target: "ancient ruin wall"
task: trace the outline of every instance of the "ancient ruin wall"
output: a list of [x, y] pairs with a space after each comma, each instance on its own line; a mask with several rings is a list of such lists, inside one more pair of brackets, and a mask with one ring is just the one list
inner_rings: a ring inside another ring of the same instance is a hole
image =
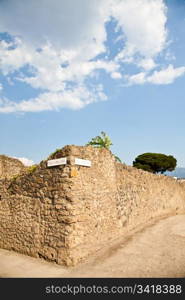
[[72, 155], [92, 160], [92, 168], [82, 167], [75, 167], [77, 173], [73, 180], [72, 191], [76, 207], [75, 212], [77, 213], [75, 229], [69, 237], [71, 244], [69, 252], [71, 259], [77, 260], [87, 256], [100, 248], [106, 241], [128, 233], [132, 229], [136, 229], [141, 225], [145, 226], [150, 221], [160, 217], [181, 213], [185, 213], [185, 192], [184, 185], [178, 182], [173, 178], [161, 175], [156, 175], [115, 162], [114, 156], [110, 152], [105, 149], [94, 149], [90, 147], [86, 148], [72, 148]]
[[25, 170], [25, 167], [22, 162], [17, 159], [9, 157], [4, 155], [0, 155], [0, 178], [11, 178], [11, 177], [19, 174]]
[[[67, 194], [70, 191], [71, 183], [69, 176], [69, 170], [68, 166], [48, 169], [44, 161], [37, 169], [20, 176], [16, 177], [12, 180], [0, 180], [0, 247], [5, 249], [12, 250], [35, 257], [39, 257], [60, 263], [67, 263], [67, 255], [65, 250], [68, 248], [67, 241], [68, 236], [72, 229], [72, 224], [68, 224], [65, 220], [65, 216], [70, 215], [69, 211], [71, 204], [70, 195]], [[57, 253], [63, 251], [60, 260]]]
[[[45, 160], [34, 171], [18, 177], [13, 180], [0, 180], [0, 247], [16, 251], [36, 257], [41, 257], [55, 261], [60, 264], [74, 265], [101, 247], [106, 241], [127, 233], [132, 229], [148, 222], [152, 219], [162, 216], [185, 212], [185, 195], [184, 184], [178, 182], [173, 178], [151, 174], [116, 162], [111, 152], [105, 149], [96, 149], [90, 146], [86, 147], [67, 146], [54, 154], [51, 158], [67, 157], [67, 164], [48, 168]], [[79, 166], [74, 164], [74, 157], [91, 160], [92, 167]]]

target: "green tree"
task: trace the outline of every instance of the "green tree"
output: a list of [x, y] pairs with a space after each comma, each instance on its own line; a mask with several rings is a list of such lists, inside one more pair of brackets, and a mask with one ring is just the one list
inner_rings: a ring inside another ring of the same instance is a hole
[[109, 137], [106, 133], [102, 131], [100, 136], [96, 136], [95, 138], [91, 138], [93, 139], [85, 145], [91, 145], [95, 147], [110, 149], [110, 146], [113, 145], [110, 138]]
[[133, 166], [139, 169], [144, 169], [142, 170], [148, 171], [154, 173], [158, 173], [160, 172], [162, 174], [167, 171], [172, 171], [175, 169], [177, 162], [177, 161], [174, 157], [170, 155], [168, 156], [164, 154], [156, 153], [145, 153], [140, 155], [135, 158], [135, 161], [133, 161]]

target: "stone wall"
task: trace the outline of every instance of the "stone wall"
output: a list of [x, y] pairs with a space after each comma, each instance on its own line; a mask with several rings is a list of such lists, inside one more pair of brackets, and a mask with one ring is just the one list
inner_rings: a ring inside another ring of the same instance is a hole
[[0, 178], [5, 178], [3, 177], [10, 178], [14, 176], [19, 174], [25, 170], [25, 167], [22, 162], [17, 159], [9, 157], [4, 155], [0, 155]]
[[[48, 260], [55, 261], [60, 264], [74, 265], [101, 247], [106, 241], [127, 233], [131, 230], [161, 216], [185, 212], [185, 195], [184, 184], [178, 182], [171, 177], [155, 175], [116, 162], [110, 151], [91, 147], [66, 146], [49, 158], [67, 157], [67, 164], [48, 168], [46, 161], [42, 161], [34, 171], [19, 176], [11, 180], [5, 179], [0, 181], [0, 247], [16, 251], [36, 257], [42, 257]], [[93, 166], [89, 167], [74, 165], [74, 157], [91, 160]]]

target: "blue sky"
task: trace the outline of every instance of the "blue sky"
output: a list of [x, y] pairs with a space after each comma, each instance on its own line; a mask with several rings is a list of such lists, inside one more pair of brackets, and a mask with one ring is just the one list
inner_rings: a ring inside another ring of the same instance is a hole
[[119, 156], [125, 163], [131, 164], [137, 155], [146, 152], [155, 152], [173, 155], [177, 158], [179, 167], [185, 167], [185, 157], [184, 122], [185, 103], [184, 99], [185, 89], [185, 0], [170, 0], [166, 1], [158, 0], [96, 0], [92, 1], [82, 0], [73, 1], [55, 0], [23, 0], [0, 1], [0, 141], [0, 153], [11, 156], [25, 158], [38, 163], [56, 149], [68, 144], [83, 145], [104, 130], [111, 138], [113, 143], [112, 152]]

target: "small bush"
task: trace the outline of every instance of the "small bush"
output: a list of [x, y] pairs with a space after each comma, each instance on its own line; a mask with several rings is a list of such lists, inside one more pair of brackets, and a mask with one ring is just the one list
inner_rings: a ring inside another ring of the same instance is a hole
[[51, 153], [47, 159], [53, 158], [55, 155], [56, 154], [60, 151], [62, 150], [57, 148], [53, 153]]
[[36, 170], [37, 166], [38, 165], [33, 165], [29, 167], [28, 167], [27, 171], [29, 174], [34, 172]]

